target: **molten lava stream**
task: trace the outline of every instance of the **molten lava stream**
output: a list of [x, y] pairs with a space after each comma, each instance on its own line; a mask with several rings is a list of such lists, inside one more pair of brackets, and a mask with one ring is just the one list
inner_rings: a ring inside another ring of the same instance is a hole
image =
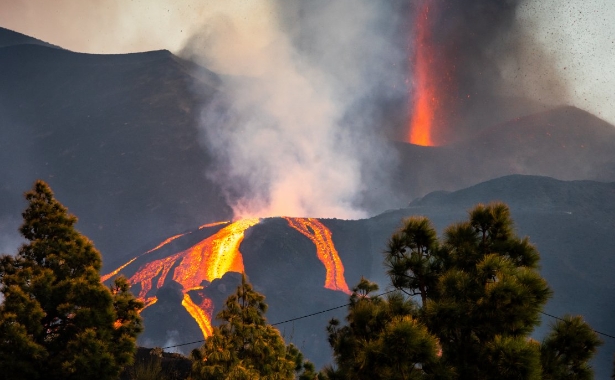
[[182, 301], [182, 305], [184, 307], [197, 323], [205, 338], [211, 336], [213, 332], [213, 329], [211, 323], [211, 313], [212, 312], [208, 313], [193, 302], [189, 294], [185, 293]]
[[244, 237], [244, 232], [250, 227], [258, 223], [259, 219], [246, 219], [235, 222], [225, 227], [212, 236], [181, 253], [182, 257], [181, 263], [174, 269], [173, 279], [184, 286], [184, 289], [192, 289], [200, 286], [203, 280], [212, 281], [217, 278], [221, 278], [226, 273], [230, 271], [241, 273], [244, 271], [243, 260], [239, 251], [239, 247]]
[[434, 68], [434, 49], [432, 45], [432, 39], [430, 31], [430, 8], [431, 0], [425, 0], [416, 16], [415, 25], [415, 52], [413, 62], [414, 71], [413, 74], [414, 80], [413, 102], [411, 106], [412, 114], [409, 129], [408, 141], [413, 144], [427, 146], [435, 146], [433, 136], [433, 125], [434, 117], [438, 107], [438, 97], [436, 79], [438, 74]]
[[[191, 290], [203, 289], [203, 281], [210, 282], [230, 271], [242, 273], [244, 271], [243, 260], [239, 248], [246, 230], [259, 222], [259, 218], [241, 220], [233, 223], [225, 222], [213, 223], [199, 227], [204, 228], [225, 224], [229, 224], [213, 235], [191, 247], [183, 251], [167, 257], [143, 264], [129, 279], [130, 285], [140, 285], [138, 298], [146, 303], [144, 309], [155, 303], [157, 297], [149, 295], [150, 291], [160, 289], [171, 275], [173, 280], [179, 283], [183, 286], [184, 297], [182, 305], [196, 321], [205, 337], [211, 335], [211, 316], [213, 312], [212, 300], [205, 298], [200, 302], [200, 306], [194, 303], [187, 292]], [[102, 277], [106, 279], [118, 273], [136, 259], [135, 258], [109, 274]], [[166, 240], [155, 248], [145, 253], [150, 252], [183, 235], [177, 235]]]
[[[132, 259], [115, 270], [105, 275], [101, 276], [101, 282], [104, 282], [116, 275], [123, 269], [140, 257], [144, 255], [152, 252], [160, 248], [174, 240], [187, 234], [188, 233], [178, 234], [166, 239], [155, 247], [151, 249]], [[208, 227], [210, 225], [206, 225], [199, 228]], [[219, 223], [224, 223], [223, 221]]]
[[336, 249], [332, 240], [332, 235], [329, 229], [316, 219], [312, 218], [295, 218], [285, 217], [291, 227], [295, 229], [311, 240], [315, 244], [317, 251], [317, 255], [319, 259], [325, 267], [326, 271], [325, 288], [344, 292], [350, 294], [349, 289], [344, 277], [344, 269], [343, 264]]

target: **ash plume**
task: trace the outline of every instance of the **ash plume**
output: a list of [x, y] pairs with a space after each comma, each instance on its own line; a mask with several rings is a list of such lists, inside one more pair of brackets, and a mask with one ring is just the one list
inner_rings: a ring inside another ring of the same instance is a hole
[[[197, 61], [222, 76], [222, 87], [218, 98], [207, 105], [202, 114], [203, 142], [217, 159], [216, 170], [208, 174], [223, 186], [236, 217], [281, 215], [355, 218], [365, 216], [365, 194], [372, 194], [373, 178], [379, 179], [380, 195], [388, 189], [385, 167], [394, 161], [394, 156], [388, 154], [383, 136], [375, 131], [368, 115], [364, 113], [353, 114], [352, 109], [366, 100], [377, 83], [403, 81], [404, 73], [392, 67], [385, 68], [389, 56], [403, 60], [403, 54], [379, 37], [371, 34], [389, 14], [367, 1], [341, 1], [334, 4], [323, 3], [298, 17], [298, 9], [272, 2], [253, 2], [236, 9], [230, 1], [229, 12], [222, 12], [207, 22], [201, 32], [192, 38], [181, 55]], [[305, 39], [299, 38], [299, 47], [296, 33], [282, 21], [283, 16], [302, 23], [313, 23], [314, 37], [307, 40], [312, 51], [305, 51]], [[360, 53], [374, 47], [385, 62], [379, 62], [375, 54], [362, 58]], [[352, 6], [352, 14], [332, 22], [332, 18]], [[322, 36], [330, 36], [338, 41], [329, 41]]]
[[573, 105], [587, 110], [611, 122], [615, 122], [615, 112], [611, 112], [615, 101], [612, 94], [603, 90], [605, 82], [615, 84], [615, 72], [607, 62], [615, 55], [615, 43], [611, 40], [615, 27], [608, 22], [609, 16], [615, 16], [615, 3], [596, 0], [563, 2], [555, 0], [471, 0], [465, 1], [443, 0], [423, 0], [410, 3], [414, 15], [425, 6], [429, 7], [431, 43], [436, 55], [432, 65], [438, 75], [434, 80], [442, 91], [436, 123], [442, 134], [441, 139], [445, 142], [454, 142], [474, 134], [478, 130], [516, 117], [541, 111], [560, 105]]
[[474, 135], [483, 128], [570, 101], [568, 84], [554, 63], [557, 57], [533, 34], [548, 22], [535, 25], [526, 16], [538, 3], [532, 0], [471, 0], [462, 2], [450, 0], [390, 1], [271, 1], [249, 3], [229, 2], [210, 16], [182, 50], [181, 55], [198, 62], [222, 76], [221, 94], [202, 111], [203, 145], [217, 157], [216, 170], [207, 173], [223, 187], [236, 216], [295, 215], [352, 218], [400, 205], [400, 200], [391, 188], [391, 170], [397, 159], [388, 141], [403, 138], [408, 128], [409, 102], [415, 89], [411, 57], [417, 47], [415, 21], [423, 6], [429, 6], [432, 44], [436, 54], [433, 63], [441, 91], [440, 108], [437, 116], [444, 143], [452, 143]]

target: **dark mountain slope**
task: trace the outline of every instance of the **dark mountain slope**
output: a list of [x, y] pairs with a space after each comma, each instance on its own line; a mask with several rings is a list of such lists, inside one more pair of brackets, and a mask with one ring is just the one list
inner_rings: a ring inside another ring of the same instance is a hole
[[485, 129], [480, 133], [454, 145], [438, 147], [424, 147], [401, 143], [396, 144], [401, 163], [396, 174], [397, 185], [401, 185], [400, 189], [413, 197], [418, 197], [435, 190], [455, 190], [504, 175], [514, 174], [539, 175], [565, 180], [583, 180], [615, 181], [615, 127], [608, 123], [582, 110], [572, 107], [562, 107], [519, 118]]
[[26, 35], [4, 28], [0, 27], [0, 47], [25, 44], [32, 44], [58, 48], [60, 48], [56, 46], [48, 43]]
[[[375, 241], [384, 238], [386, 232], [397, 228], [402, 218], [411, 215], [425, 215], [431, 218], [440, 233], [450, 224], [467, 218], [467, 211], [477, 203], [486, 203], [497, 200], [506, 202], [511, 208], [518, 232], [522, 236], [528, 236], [541, 253], [541, 271], [554, 291], [554, 298], [547, 304], [546, 312], [553, 315], [580, 314], [597, 330], [613, 335], [615, 331], [615, 303], [612, 296], [615, 291], [615, 278], [613, 272], [615, 265], [615, 184], [590, 181], [562, 181], [544, 177], [513, 175], [492, 180], [455, 192], [436, 192], [414, 201], [405, 209], [387, 212], [368, 221]], [[615, 350], [615, 340], [602, 336], [605, 344], [600, 350], [595, 363], [597, 370], [596, 378], [607, 378], [611, 370], [612, 355]], [[548, 317], [543, 317], [543, 327], [536, 333], [539, 338], [553, 319]], [[374, 277], [385, 281], [384, 276], [379, 277], [376, 270]]]
[[[561, 181], [546, 177], [514, 175], [491, 180], [459, 191], [432, 193], [411, 203], [407, 208], [390, 211], [369, 219], [352, 221], [329, 219], [319, 220], [328, 228], [344, 266], [344, 278], [351, 288], [364, 276], [381, 284], [384, 292], [389, 284], [382, 263], [387, 240], [400, 225], [403, 218], [413, 215], [424, 215], [430, 218], [440, 234], [449, 224], [467, 219], [467, 211], [477, 204], [499, 200], [509, 204], [519, 235], [529, 237], [541, 254], [542, 273], [554, 291], [554, 296], [547, 305], [546, 312], [559, 317], [567, 313], [583, 315], [593, 328], [611, 334], [615, 331], [615, 305], [612, 295], [615, 290], [615, 278], [611, 275], [615, 264], [615, 239], [615, 184], [590, 181]], [[268, 218], [247, 230], [240, 248], [246, 273], [257, 290], [265, 293], [269, 306], [268, 319], [272, 324], [344, 305], [348, 297], [342, 292], [325, 289], [325, 268], [317, 258], [315, 245], [281, 218]], [[145, 310], [146, 330], [141, 339], [141, 344], [164, 345], [173, 337], [176, 343], [192, 342], [199, 331], [196, 324], [181, 306], [181, 292], [173, 281], [166, 280], [163, 287], [150, 294], [158, 296], [159, 302]], [[333, 316], [344, 317], [344, 307], [279, 326], [286, 334], [286, 338], [301, 347], [306, 356], [321, 366], [331, 360], [325, 329], [327, 321]], [[171, 245], [141, 257], [121, 273], [131, 276], [148, 262], [173, 255], [217, 231], [220, 226], [196, 231], [178, 239]], [[238, 274], [229, 273], [207, 285], [203, 292], [213, 301], [215, 314], [239, 282]], [[604, 337], [605, 343], [596, 361], [597, 378], [606, 378], [611, 369], [612, 354], [615, 350], [615, 341]], [[553, 319], [546, 316], [534, 337], [540, 339]]]
[[[37, 177], [48, 181], [60, 199], [80, 218], [79, 228], [96, 242], [97, 246], [110, 257], [120, 257], [127, 250], [138, 248], [162, 235], [184, 231], [204, 220], [230, 215], [218, 190], [204, 175], [210, 159], [199, 145], [196, 125], [201, 103], [209, 100], [216, 91], [216, 77], [203, 70], [197, 75], [192, 65], [175, 57], [167, 51], [120, 55], [88, 55], [35, 45], [18, 45], [0, 48], [0, 127], [3, 137], [0, 141], [0, 173], [3, 190], [11, 194], [10, 209], [2, 209], [3, 214], [18, 215], [22, 207], [21, 194]], [[191, 92], [191, 83], [202, 83], [200, 93]]]

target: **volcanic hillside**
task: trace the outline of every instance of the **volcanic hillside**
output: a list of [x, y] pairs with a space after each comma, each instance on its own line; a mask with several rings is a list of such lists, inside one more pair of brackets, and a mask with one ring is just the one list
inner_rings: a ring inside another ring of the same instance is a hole
[[[212, 318], [240, 279], [238, 274], [243, 268], [257, 289], [267, 295], [269, 322], [280, 322], [347, 303], [347, 292], [363, 275], [386, 286], [381, 251], [403, 217], [418, 214], [430, 216], [440, 232], [450, 223], [465, 218], [467, 210], [476, 203], [500, 199], [510, 204], [520, 235], [529, 235], [541, 253], [543, 273], [556, 293], [545, 311], [554, 315], [582, 313], [594, 328], [611, 334], [615, 331], [612, 276], [615, 217], [615, 127], [575, 107], [562, 107], [481, 129], [480, 134], [468, 136], [451, 146], [431, 147], [392, 142], [399, 160], [392, 166], [394, 191], [405, 203], [391, 205], [392, 210], [369, 219], [355, 221], [284, 218], [228, 222], [232, 214], [219, 187], [206, 177], [213, 159], [199, 142], [199, 114], [222, 89], [220, 79], [210, 71], [163, 51], [118, 55], [95, 55], [70, 52], [0, 28], [0, 186], [0, 242], [15, 239], [20, 213], [25, 206], [21, 195], [38, 177], [50, 183], [58, 199], [79, 217], [78, 229], [95, 242], [103, 255], [105, 275], [117, 270], [131, 279], [134, 292], [149, 303], [143, 314], [147, 325], [141, 344], [167, 346], [200, 340]], [[344, 309], [279, 325], [288, 339], [293, 341], [319, 366], [331, 361], [324, 328], [329, 317], [344, 315]], [[598, 378], [606, 378], [612, 364], [613, 341], [606, 339], [596, 366]], [[493, 180], [506, 174], [531, 174], [544, 176], [512, 176]], [[224, 244], [231, 249], [213, 252]]]
[[[556, 294], [544, 310], [551, 315], [582, 314], [596, 330], [609, 333], [615, 330], [612, 317], [615, 313], [615, 304], [612, 300], [615, 282], [611, 274], [615, 261], [611, 251], [615, 241], [612, 231], [615, 227], [615, 184], [589, 181], [560, 181], [545, 177], [515, 175], [503, 177], [452, 193], [436, 192], [413, 202], [406, 208], [385, 213], [369, 219], [352, 221], [332, 219], [312, 220], [293, 218], [271, 218], [248, 222], [208, 225], [167, 242], [161, 246], [137, 257], [119, 270], [133, 282], [133, 290], [150, 305], [143, 312], [146, 329], [139, 341], [146, 346], [170, 346], [194, 341], [211, 327], [203, 326], [217, 323], [213, 317], [221, 308], [227, 296], [233, 292], [240, 280], [234, 263], [238, 262], [258, 291], [266, 295], [269, 308], [268, 319], [273, 324], [342, 305], [348, 302], [344, 282], [351, 287], [363, 276], [378, 281], [385, 290], [388, 283], [382, 263], [387, 238], [400, 226], [402, 218], [414, 215], [426, 215], [433, 221], [439, 232], [452, 223], [466, 219], [469, 208], [478, 203], [499, 200], [509, 203], [519, 235], [528, 236], [541, 253], [542, 273]], [[331, 361], [324, 328], [331, 316], [344, 317], [344, 308], [278, 326], [287, 338], [302, 348], [307, 357], [321, 365]], [[606, 338], [596, 363], [600, 373], [608, 374], [615, 342]], [[216, 251], [215, 237], [229, 246], [231, 240], [237, 243], [236, 250]], [[204, 270], [212, 267], [224, 268], [213, 281]], [[535, 333], [538, 339], [552, 320], [545, 316], [543, 326]], [[305, 235], [296, 227], [298, 222], [311, 223]], [[240, 227], [240, 234], [231, 237], [223, 232], [232, 230], [233, 225]], [[336, 270], [342, 281], [329, 283], [329, 275]], [[331, 249], [326, 247], [326, 230], [330, 232]], [[339, 256], [339, 267], [335, 270], [332, 255]]]
[[[206, 152], [199, 147], [196, 123], [201, 105], [216, 91], [216, 76], [164, 51], [122, 55], [97, 55], [81, 54], [28, 42], [0, 48], [0, 127], [2, 131], [0, 142], [0, 175], [3, 179], [1, 187], [0, 218], [19, 214], [23, 207], [22, 194], [37, 177], [49, 182], [53, 189], [66, 200], [72, 212], [80, 217], [80, 227], [109, 258], [136, 249], [160, 236], [181, 231], [198, 224], [203, 220], [229, 218], [230, 212], [216, 187], [204, 174], [209, 161]], [[9, 46], [13, 35], [2, 29], [1, 43]], [[191, 85], [197, 83], [201, 93], [192, 92]], [[22, 42], [22, 36], [15, 34], [13, 41]]]

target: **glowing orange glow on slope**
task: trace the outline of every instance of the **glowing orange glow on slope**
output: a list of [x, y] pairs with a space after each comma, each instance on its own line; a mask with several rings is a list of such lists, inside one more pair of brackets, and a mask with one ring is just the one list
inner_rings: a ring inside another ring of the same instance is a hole
[[219, 221], [221, 222], [216, 222], [205, 224], [201, 226], [198, 228], [199, 230], [202, 229], [217, 226], [230, 223], [230, 221]]
[[325, 288], [344, 292], [350, 294], [349, 289], [344, 277], [344, 269], [343, 264], [336, 249], [332, 240], [332, 235], [329, 229], [316, 219], [312, 218], [295, 218], [285, 217], [291, 227], [295, 229], [311, 240], [315, 244], [317, 251], [317, 255], [319, 259], [325, 267], [326, 271]]
[[173, 279], [188, 289], [200, 286], [202, 281], [206, 280], [210, 282], [217, 278], [221, 278], [226, 273], [230, 271], [242, 273], [244, 271], [243, 260], [238, 248], [243, 240], [245, 230], [259, 222], [259, 219], [255, 219], [246, 219], [235, 222], [222, 229], [212, 236], [181, 253], [182, 257], [181, 263], [177, 267], [174, 272]]
[[437, 86], [435, 79], [437, 74], [434, 68], [434, 53], [431, 40], [430, 25], [429, 21], [431, 0], [425, 0], [418, 13], [415, 22], [416, 31], [414, 63], [414, 76], [415, 82], [412, 108], [412, 115], [410, 123], [408, 141], [413, 144], [428, 146], [435, 146], [433, 136], [433, 125], [434, 117], [439, 105]]
[[152, 297], [145, 301], [144, 306], [139, 312], [141, 312], [150, 306], [154, 305], [157, 301], [157, 299], [156, 297]]
[[[154, 304], [157, 300], [155, 296], [148, 295], [151, 291], [161, 288], [169, 277], [183, 286], [184, 297], [182, 304], [198, 324], [205, 337], [211, 335], [211, 316], [213, 312], [213, 302], [207, 298], [203, 298], [197, 306], [186, 292], [193, 290], [200, 290], [204, 288], [202, 284], [204, 280], [210, 282], [230, 271], [242, 273], [244, 269], [243, 260], [239, 247], [243, 240], [245, 231], [252, 226], [258, 223], [259, 218], [242, 220], [232, 223], [227, 221], [212, 223], [200, 227], [199, 229], [221, 225], [228, 224], [213, 235], [189, 248], [173, 255], [144, 264], [128, 280], [131, 285], [139, 285], [140, 289], [137, 297], [145, 303], [144, 309]], [[117, 274], [137, 259], [140, 255], [102, 278], [107, 279]], [[147, 253], [153, 251], [186, 234], [172, 236]]]
[[[171, 237], [165, 240], [159, 244], [155, 247], [132, 259], [115, 270], [106, 275], [101, 276], [101, 282], [104, 282], [116, 275], [123, 269], [140, 257], [144, 255], [152, 252], [158, 249], [174, 240], [187, 234], [188, 233], [180, 234]], [[200, 227], [201, 228], [207, 227], [207, 225]], [[223, 223], [225, 222], [220, 222]]]
[[150, 250], [145, 252], [144, 254], [146, 254], [154, 251], [169, 243], [174, 240], [187, 234], [188, 233], [182, 233], [184, 234], [179, 234], [171, 237], [165, 240], [159, 244], [155, 247]]
[[147, 298], [147, 294], [152, 288], [154, 278], [158, 277], [156, 289], [162, 287], [169, 272], [173, 267], [175, 263], [180, 257], [181, 253], [179, 253], [174, 255], [161, 259], [150, 262], [142, 266], [133, 276], [128, 279], [131, 285], [139, 284], [141, 285], [141, 289], [138, 295], [139, 299], [144, 300]]
[[212, 336], [213, 330], [211, 323], [211, 315], [209, 315], [202, 309], [193, 302], [189, 294], [185, 293], [182, 301], [182, 305], [184, 307], [197, 323], [202, 332], [205, 337]]
[[135, 261], [138, 257], [135, 257], [115, 270], [106, 275], [101, 276], [101, 282], [105, 282], [106, 281], [110, 278], [116, 275], [123, 269], [130, 264]]

